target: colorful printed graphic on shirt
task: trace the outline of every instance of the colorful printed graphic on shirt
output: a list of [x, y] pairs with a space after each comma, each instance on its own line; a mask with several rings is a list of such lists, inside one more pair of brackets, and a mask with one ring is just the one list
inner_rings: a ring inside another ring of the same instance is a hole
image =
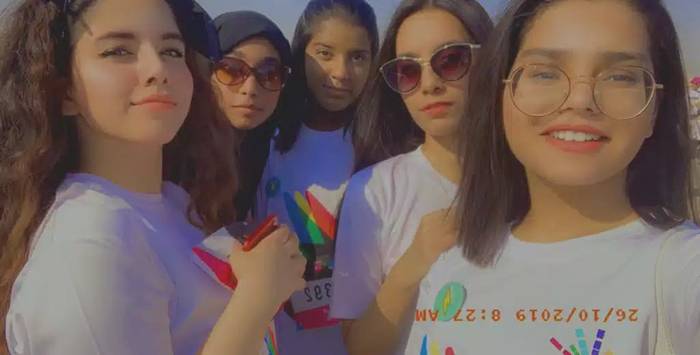
[[448, 346], [443, 349], [440, 344], [434, 341], [430, 341], [427, 335], [425, 335], [422, 340], [421, 346], [420, 355], [456, 355], [456, 354], [453, 348]]
[[467, 292], [465, 287], [461, 283], [451, 282], [444, 286], [439, 292], [436, 298], [433, 309], [437, 312], [439, 321], [448, 322], [462, 309], [467, 297]]
[[603, 352], [603, 343], [606, 333], [604, 329], [598, 329], [595, 336], [595, 340], [592, 342], [590, 347], [585, 337], [585, 333], [583, 329], [579, 328], [574, 331], [577, 339], [577, 345], [572, 344], [567, 348], [557, 339], [553, 336], [550, 340], [550, 342], [561, 354], [568, 355], [614, 355], [614, 352], [610, 351], [610, 350]]
[[286, 191], [281, 194], [291, 224], [300, 241], [300, 248], [307, 260], [307, 264], [304, 276], [307, 281], [305, 289], [292, 295], [290, 302], [286, 310], [297, 322], [300, 329], [311, 329], [332, 326], [338, 324], [337, 320], [329, 318], [332, 289], [332, 274], [334, 266], [333, 262], [337, 222], [336, 216], [347, 184], [343, 184], [336, 190], [328, 190], [316, 185], [312, 186], [303, 193], [298, 191]]
[[309, 262], [305, 275], [307, 280], [316, 280], [332, 276], [333, 265], [333, 252], [337, 223], [336, 217], [339, 204], [344, 192], [344, 184], [339, 190], [329, 191], [317, 186], [310, 187], [305, 193], [297, 192], [285, 192], [283, 196], [288, 216], [299, 239], [304, 254]]
[[268, 355], [279, 355], [278, 344], [277, 345], [276, 333], [273, 325], [269, 327], [268, 326], [268, 330], [265, 336], [264, 340]]

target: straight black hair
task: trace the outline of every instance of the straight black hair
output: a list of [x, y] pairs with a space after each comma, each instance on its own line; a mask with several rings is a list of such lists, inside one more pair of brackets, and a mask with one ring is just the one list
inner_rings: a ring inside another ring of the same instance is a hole
[[[297, 23], [291, 48], [292, 52], [292, 75], [282, 94], [288, 97], [285, 102], [289, 103], [285, 109], [285, 117], [280, 121], [278, 137], [276, 137], [275, 148], [281, 152], [286, 153], [292, 148], [296, 140], [302, 124], [303, 118], [309, 116], [314, 101], [311, 93], [308, 89], [305, 70], [305, 51], [312, 37], [316, 24], [321, 20], [339, 13], [349, 17], [355, 21], [367, 31], [370, 40], [372, 59], [376, 55], [379, 44], [379, 38], [375, 13], [372, 7], [364, 0], [311, 0], [308, 4]], [[354, 104], [346, 110], [354, 111]]]

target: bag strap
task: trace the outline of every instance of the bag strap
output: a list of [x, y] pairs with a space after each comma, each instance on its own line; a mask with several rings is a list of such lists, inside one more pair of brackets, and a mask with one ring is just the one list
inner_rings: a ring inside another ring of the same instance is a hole
[[656, 340], [653, 355], [675, 355], [670, 339], [670, 333], [666, 319], [666, 315], [663, 296], [663, 278], [662, 273], [664, 258], [668, 246], [676, 233], [674, 229], [664, 234], [664, 240], [657, 256], [655, 271], [655, 288], [656, 310], [657, 319], [656, 330]]

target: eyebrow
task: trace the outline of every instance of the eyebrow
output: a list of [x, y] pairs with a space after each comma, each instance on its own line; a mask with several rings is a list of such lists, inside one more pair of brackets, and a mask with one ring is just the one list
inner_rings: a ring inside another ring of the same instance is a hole
[[314, 46], [318, 47], [319, 46], [325, 47], [330, 49], [334, 49], [335, 48], [331, 45], [320, 42], [316, 42], [318, 43], [314, 43]]
[[[607, 63], [612, 63], [626, 61], [638, 61], [643, 62], [648, 60], [648, 56], [641, 53], [635, 52], [612, 51], [602, 52], [603, 61]], [[551, 58], [556, 60], [571, 55], [571, 51], [557, 49], [539, 48], [533, 48], [531, 49], [523, 50], [520, 55], [520, 56], [524, 58], [532, 56], [539, 56]]]
[[[226, 55], [226, 57], [233, 58], [242, 59], [246, 59], [247, 57], [245, 53], [243, 51], [239, 50], [234, 50], [233, 52], [228, 55]], [[268, 55], [268, 56], [263, 57], [262, 61], [263, 60], [271, 59], [278, 60], [278, 58], [272, 55]]]
[[[431, 55], [441, 48], [447, 46], [460, 43], [469, 43], [469, 40], [455, 40], [451, 41], [445, 42], [433, 49]], [[413, 52], [406, 52], [402, 53], [398, 53], [397, 57], [404, 57], [419, 58], [421, 57], [417, 54]]]
[[[113, 39], [122, 40], [136, 40], [136, 36], [133, 32], [115, 31], [111, 31], [97, 38], [97, 41], [110, 40], [115, 40]], [[174, 40], [179, 41], [184, 43], [184, 38], [178, 33], [173, 32], [169, 32], [162, 35], [161, 38], [163, 40]]]
[[[228, 58], [242, 60], [248, 64], [246, 60], [247, 59], [244, 53], [236, 50], [232, 53], [223, 57]], [[268, 56], [264, 57], [256, 63], [256, 65], [267, 61], [274, 61], [279, 63], [282, 61], [281, 60], [273, 56]]]
[[365, 54], [369, 55], [371, 52], [369, 50], [361, 49], [355, 49], [353, 50], [352, 50], [348, 53], [355, 54]]

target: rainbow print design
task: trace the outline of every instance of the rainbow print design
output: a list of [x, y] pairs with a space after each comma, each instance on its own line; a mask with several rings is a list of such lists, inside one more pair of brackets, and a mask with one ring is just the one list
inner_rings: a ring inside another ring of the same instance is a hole
[[554, 337], [550, 338], [550, 342], [562, 355], [614, 355], [614, 352], [610, 351], [602, 352], [602, 347], [606, 332], [602, 329], [597, 330], [595, 339], [593, 342], [592, 348], [590, 352], [589, 351], [588, 343], [585, 338], [585, 334], [583, 329], [579, 328], [575, 330], [575, 333], [578, 347], [572, 344], [566, 349], [559, 340]]
[[284, 200], [288, 215], [300, 240], [300, 244], [310, 244], [316, 246], [323, 246], [329, 241], [333, 241], [336, 234], [336, 220], [335, 215], [328, 211], [315, 195], [308, 190], [303, 196], [299, 191], [292, 194], [288, 192], [284, 192]]
[[455, 352], [453, 348], [448, 346], [442, 350], [440, 345], [437, 342], [429, 340], [427, 335], [425, 335], [422, 340], [421, 346], [420, 355], [455, 355]]
[[264, 339], [265, 345], [267, 352], [268, 355], [279, 355], [279, 353], [277, 341], [275, 333], [274, 326], [269, 326], [266, 334]]

